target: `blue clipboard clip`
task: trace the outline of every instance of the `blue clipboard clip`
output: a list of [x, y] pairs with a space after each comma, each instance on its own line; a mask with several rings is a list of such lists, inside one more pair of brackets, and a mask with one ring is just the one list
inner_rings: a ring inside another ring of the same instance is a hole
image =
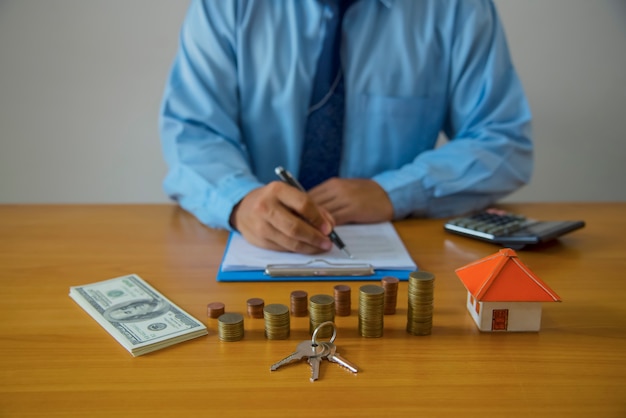
[[356, 263], [332, 263], [322, 259], [315, 259], [303, 264], [271, 264], [267, 265], [264, 274], [273, 277], [306, 277], [353, 276], [372, 276], [375, 272], [372, 265], [365, 263], [358, 264]]

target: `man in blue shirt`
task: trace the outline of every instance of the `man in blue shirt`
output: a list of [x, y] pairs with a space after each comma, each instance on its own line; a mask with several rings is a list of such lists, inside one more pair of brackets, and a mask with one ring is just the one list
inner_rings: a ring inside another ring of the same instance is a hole
[[[249, 242], [266, 248], [311, 253], [328, 250], [332, 245], [327, 235], [335, 224], [377, 222], [416, 216], [445, 217], [485, 207], [529, 181], [532, 169], [531, 115], [518, 77], [513, 67], [501, 24], [492, 0], [358, 0], [347, 9], [341, 28], [341, 61], [345, 93], [342, 146], [339, 174], [304, 193], [278, 181], [273, 169], [279, 165], [298, 175], [307, 119], [318, 60], [328, 23], [336, 11], [331, 0], [193, 0], [181, 31], [180, 46], [166, 87], [160, 118], [163, 149], [169, 169], [164, 185], [167, 194], [209, 227], [238, 229]], [[449, 140], [436, 148], [440, 132]]]

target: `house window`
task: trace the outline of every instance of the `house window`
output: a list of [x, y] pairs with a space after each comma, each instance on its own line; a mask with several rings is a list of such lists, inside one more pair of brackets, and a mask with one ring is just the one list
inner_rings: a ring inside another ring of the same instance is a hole
[[480, 314], [480, 307], [481, 305], [479, 301], [476, 301], [475, 308], [477, 314]]
[[470, 302], [473, 306], [474, 304], [475, 300], [473, 296], [470, 296]]
[[508, 317], [509, 309], [494, 309], [492, 312], [492, 330], [496, 331], [500, 330], [505, 331], [508, 329]]

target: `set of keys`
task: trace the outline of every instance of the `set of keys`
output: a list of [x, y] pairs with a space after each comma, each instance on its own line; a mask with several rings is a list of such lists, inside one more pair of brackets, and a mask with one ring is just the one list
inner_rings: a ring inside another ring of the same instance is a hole
[[[296, 351], [271, 366], [270, 370], [275, 371], [280, 367], [293, 362], [306, 358], [311, 368], [311, 382], [318, 380], [321, 361], [325, 359], [331, 362], [336, 363], [354, 373], [358, 372], [357, 367], [343, 358], [337, 352], [337, 347], [333, 344], [336, 337], [336, 329], [335, 324], [330, 320], [319, 325], [314, 331], [311, 340], [305, 340], [298, 344]], [[319, 330], [326, 326], [332, 326], [333, 332], [329, 341], [318, 341], [316, 337]]]

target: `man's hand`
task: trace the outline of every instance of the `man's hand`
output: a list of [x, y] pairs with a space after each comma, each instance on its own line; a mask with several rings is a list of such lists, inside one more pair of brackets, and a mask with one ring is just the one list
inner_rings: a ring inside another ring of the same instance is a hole
[[254, 190], [244, 197], [234, 209], [231, 215], [231, 225], [239, 231], [247, 241], [257, 246], [268, 249], [309, 254], [314, 254], [330, 250], [333, 245], [328, 236], [335, 224], [332, 216], [324, 209], [316, 205], [308, 194], [282, 182], [276, 181]]
[[310, 190], [309, 195], [316, 204], [326, 209], [332, 216], [338, 225], [349, 223], [373, 223], [393, 220], [393, 207], [385, 191], [375, 181], [367, 179], [351, 179], [331, 178]]

